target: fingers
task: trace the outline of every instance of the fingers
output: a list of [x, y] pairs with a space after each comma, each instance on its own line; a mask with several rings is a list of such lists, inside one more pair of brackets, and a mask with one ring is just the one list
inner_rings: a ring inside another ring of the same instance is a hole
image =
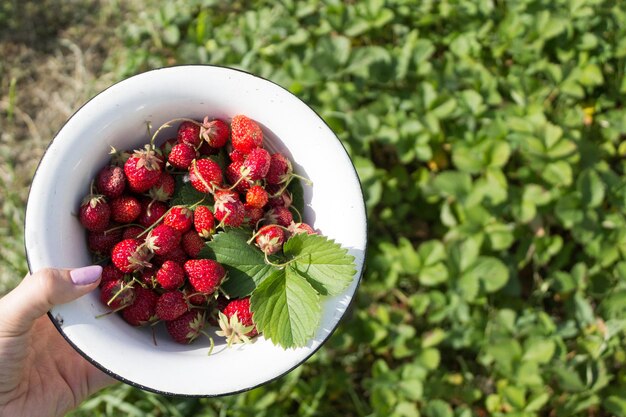
[[102, 271], [102, 267], [95, 265], [72, 270], [66, 270], [47, 268], [26, 276], [22, 282], [12, 291], [0, 300], [0, 330], [4, 334], [20, 334], [28, 331], [32, 326], [35, 320], [45, 314], [55, 305], [67, 303], [84, 295], [97, 287]]

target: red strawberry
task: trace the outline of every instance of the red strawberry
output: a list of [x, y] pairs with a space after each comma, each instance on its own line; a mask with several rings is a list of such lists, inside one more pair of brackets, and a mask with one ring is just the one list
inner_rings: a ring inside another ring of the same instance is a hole
[[302, 222], [298, 223], [292, 222], [288, 227], [288, 232], [292, 235], [298, 234], [301, 233], [313, 234], [317, 234], [317, 233], [311, 226], [306, 223]]
[[181, 241], [181, 246], [187, 255], [191, 258], [196, 258], [204, 247], [205, 243], [204, 239], [198, 235], [195, 231], [191, 230], [182, 235]]
[[149, 196], [154, 200], [159, 201], [166, 201], [171, 199], [175, 191], [175, 179], [169, 173], [163, 172], [157, 182], [154, 186], [150, 188], [149, 192]]
[[239, 200], [238, 195], [230, 191], [217, 191], [215, 194], [214, 217], [225, 225], [235, 227], [239, 227], [243, 222], [245, 214], [245, 210], [242, 202]]
[[90, 195], [84, 199], [79, 210], [79, 220], [86, 229], [93, 232], [102, 232], [108, 228], [111, 212], [110, 207], [103, 195]]
[[223, 266], [214, 260], [206, 259], [193, 259], [187, 261], [184, 265], [184, 269], [190, 283], [195, 290], [207, 294], [211, 294], [215, 292], [225, 277], [226, 272]]
[[282, 228], [274, 224], [270, 225], [267, 225], [260, 228], [255, 239], [256, 243], [259, 247], [265, 254], [270, 255], [280, 251], [285, 240], [285, 234]]
[[171, 260], [166, 260], [159, 269], [156, 274], [156, 278], [157, 282], [161, 285], [161, 287], [167, 290], [173, 290], [183, 285], [185, 277], [184, 269], [177, 263]]
[[207, 158], [197, 160], [193, 160], [189, 168], [190, 178], [191, 185], [200, 192], [211, 193], [222, 184], [223, 178], [220, 166], [212, 160]]
[[101, 302], [106, 305], [115, 310], [123, 308], [132, 304], [135, 297], [135, 292], [133, 288], [120, 279], [115, 279], [113, 280], [107, 281], [101, 286], [100, 298]]
[[188, 311], [188, 306], [182, 292], [178, 291], [170, 291], [162, 294], [158, 299], [156, 303], [155, 311], [158, 318], [167, 321], [175, 320]]
[[184, 143], [179, 143], [172, 147], [172, 149], [168, 157], [168, 162], [175, 168], [187, 170], [191, 164], [193, 160], [197, 158], [198, 153], [194, 147], [188, 143], [182, 142]]
[[125, 274], [114, 266], [113, 264], [108, 264], [103, 267], [100, 284], [101, 288], [106, 282], [119, 280], [123, 280]]
[[279, 206], [271, 209], [266, 212], [264, 219], [267, 224], [277, 224], [287, 228], [291, 224], [293, 220], [293, 216], [290, 210], [285, 207]]
[[109, 166], [105, 166], [98, 174], [96, 178], [96, 186], [99, 192], [109, 198], [114, 198], [120, 196], [124, 191], [126, 184], [126, 180], [123, 168], [111, 165]]
[[269, 170], [271, 157], [268, 151], [262, 148], [255, 148], [248, 154], [243, 164], [241, 173], [252, 181], [256, 181], [265, 178]]
[[204, 206], [199, 206], [195, 208], [193, 220], [195, 229], [199, 235], [205, 238], [209, 238], [213, 234], [215, 225], [214, 224], [214, 218], [213, 214], [208, 207]]
[[138, 239], [126, 239], [116, 244], [112, 251], [111, 257], [114, 265], [123, 272], [130, 273], [141, 270], [146, 267], [150, 266], [149, 260], [151, 255], [145, 245]]
[[138, 236], [145, 230], [141, 227], [132, 225], [125, 228], [122, 235], [122, 239], [133, 239], [138, 238]]
[[231, 162], [239, 162], [243, 163], [245, 159], [246, 155], [240, 152], [235, 149], [236, 150], [232, 150], [229, 155]]
[[154, 262], [158, 264], [162, 264], [167, 261], [170, 260], [182, 265], [187, 261], [188, 257], [183, 248], [179, 245], [169, 252], [162, 255], [155, 255]]
[[111, 228], [114, 230], [99, 232], [88, 232], [87, 237], [87, 242], [89, 250], [94, 253], [104, 256], [109, 256], [113, 248], [122, 238], [122, 233], [121, 229]]
[[245, 154], [249, 154], [254, 148], [262, 147], [263, 135], [261, 128], [256, 122], [244, 115], [235, 115], [231, 122], [231, 139], [233, 148]]
[[283, 154], [279, 153], [275, 153], [271, 155], [271, 156], [269, 169], [265, 178], [268, 184], [280, 184], [288, 181], [291, 176], [293, 169], [290, 161]]
[[182, 233], [190, 230], [193, 224], [193, 212], [189, 209], [183, 206], [173, 206], [169, 211], [163, 220], [164, 224], [169, 226], [177, 230]]
[[137, 223], [144, 227], [149, 227], [157, 221], [167, 212], [168, 208], [166, 204], [162, 202], [148, 199], [144, 199], [140, 201], [142, 210], [140, 215], [137, 220]]
[[219, 148], [224, 147], [228, 139], [229, 134], [229, 130], [228, 126], [224, 121], [217, 119], [211, 120], [210, 122], [207, 115], [204, 120], [202, 125], [200, 129], [200, 134], [201, 138], [213, 148]]
[[178, 343], [185, 344], [191, 343], [201, 334], [206, 323], [205, 313], [203, 311], [195, 310], [186, 313], [174, 320], [165, 322], [166, 328], [172, 339]]
[[181, 233], [175, 229], [164, 224], [160, 224], [150, 231], [146, 240], [146, 246], [157, 255], [163, 255], [171, 251], [180, 244]]
[[187, 143], [196, 148], [200, 145], [201, 141], [200, 134], [200, 127], [198, 124], [188, 121], [183, 121], [179, 126], [177, 134], [177, 139], [178, 143]]
[[140, 286], [134, 288], [135, 298], [133, 303], [122, 311], [122, 315], [125, 321], [134, 326], [140, 326], [152, 322], [156, 320], [155, 309], [158, 296], [156, 293], [149, 289], [144, 288]]
[[243, 167], [243, 162], [231, 162], [226, 169], [226, 176], [229, 183], [233, 185], [236, 184], [235, 189], [240, 192], [246, 192], [254, 183], [247, 177]]
[[131, 223], [137, 219], [141, 212], [141, 206], [137, 198], [128, 195], [124, 195], [114, 199], [110, 202], [111, 212], [111, 216], [114, 221], [120, 223]]
[[124, 171], [126, 175], [129, 187], [133, 192], [142, 193], [147, 191], [159, 181], [163, 167], [163, 161], [159, 151], [155, 150], [147, 144], [144, 150], [136, 150], [124, 165]]
[[253, 207], [247, 204], [244, 205], [245, 215], [245, 223], [252, 227], [256, 228], [257, 223], [263, 218], [264, 214], [263, 209], [257, 207]]
[[220, 312], [219, 325], [221, 329], [216, 334], [226, 338], [228, 344], [243, 342], [248, 342], [250, 338], [255, 337], [258, 333], [253, 321], [250, 309], [250, 301], [248, 296], [247, 298], [233, 300], [229, 302], [227, 306]]
[[252, 207], [261, 208], [268, 203], [268, 194], [264, 188], [258, 185], [254, 185], [247, 191], [246, 196], [246, 204]]

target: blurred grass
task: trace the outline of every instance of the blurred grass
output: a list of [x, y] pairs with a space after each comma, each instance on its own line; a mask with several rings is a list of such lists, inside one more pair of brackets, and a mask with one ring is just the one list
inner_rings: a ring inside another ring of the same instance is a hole
[[625, 331], [626, 265], [624, 159], [626, 155], [624, 3], [610, 0], [453, 0], [431, 1], [393, 0], [219, 1], [210, 0], [132, 1], [99, 0], [0, 2], [0, 286], [2, 295], [24, 275], [23, 216], [29, 182], [44, 148], [64, 120], [89, 97], [117, 79], [154, 67], [187, 63], [227, 65], [249, 70], [279, 83], [314, 107], [336, 132], [352, 156], [364, 186], [370, 218], [370, 247], [367, 275], [358, 295], [357, 310], [307, 363], [270, 384], [239, 395], [210, 399], [169, 398], [119, 384], [91, 397], [72, 416], [336, 416], [463, 417], [492, 415], [595, 416], [626, 415]]

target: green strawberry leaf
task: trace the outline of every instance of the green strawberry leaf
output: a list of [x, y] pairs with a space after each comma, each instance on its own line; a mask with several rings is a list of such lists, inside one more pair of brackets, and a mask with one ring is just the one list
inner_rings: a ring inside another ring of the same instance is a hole
[[195, 189], [190, 182], [183, 182], [184, 175], [175, 175], [176, 186], [174, 194], [170, 202], [170, 206], [180, 205], [189, 206], [193, 205], [204, 199], [203, 205], [213, 205], [213, 198], [208, 194], [203, 193]]
[[291, 210], [294, 217], [294, 221], [304, 221], [298, 217], [303, 215], [304, 207], [304, 192], [303, 187], [301, 181], [297, 178], [293, 178], [286, 189], [291, 193], [292, 197], [292, 202], [291, 207], [296, 209], [295, 210]]
[[256, 246], [247, 244], [247, 240], [252, 236], [251, 231], [243, 229], [231, 229], [227, 231], [216, 234], [211, 241], [207, 243], [198, 257], [213, 259], [222, 264], [228, 270], [228, 278], [221, 286], [222, 290], [230, 296], [238, 298], [250, 295], [257, 285], [273, 272], [276, 268], [265, 263], [264, 255]]
[[210, 160], [211, 159], [219, 165], [223, 173], [224, 172], [225, 172], [227, 168], [230, 163], [230, 159], [228, 156], [226, 149], [222, 147], [217, 154], [209, 156]]
[[289, 264], [303, 277], [322, 295], [338, 295], [350, 284], [356, 271], [354, 261], [354, 257], [348, 254], [346, 249], [324, 236], [301, 233], [291, 237], [282, 247], [287, 260], [294, 260]]
[[321, 317], [321, 310], [318, 292], [301, 276], [296, 269], [290, 265], [283, 269], [275, 270], [259, 284], [252, 294], [251, 299], [251, 309], [253, 313], [253, 319], [259, 331], [272, 342], [285, 348], [298, 347], [304, 346], [314, 334]]

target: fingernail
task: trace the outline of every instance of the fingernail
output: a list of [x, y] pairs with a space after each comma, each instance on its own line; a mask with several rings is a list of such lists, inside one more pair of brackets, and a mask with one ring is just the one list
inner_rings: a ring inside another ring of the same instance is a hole
[[80, 268], [70, 271], [70, 275], [72, 282], [76, 285], [87, 285], [92, 283], [96, 281], [101, 275], [103, 268], [98, 265], [89, 266]]

